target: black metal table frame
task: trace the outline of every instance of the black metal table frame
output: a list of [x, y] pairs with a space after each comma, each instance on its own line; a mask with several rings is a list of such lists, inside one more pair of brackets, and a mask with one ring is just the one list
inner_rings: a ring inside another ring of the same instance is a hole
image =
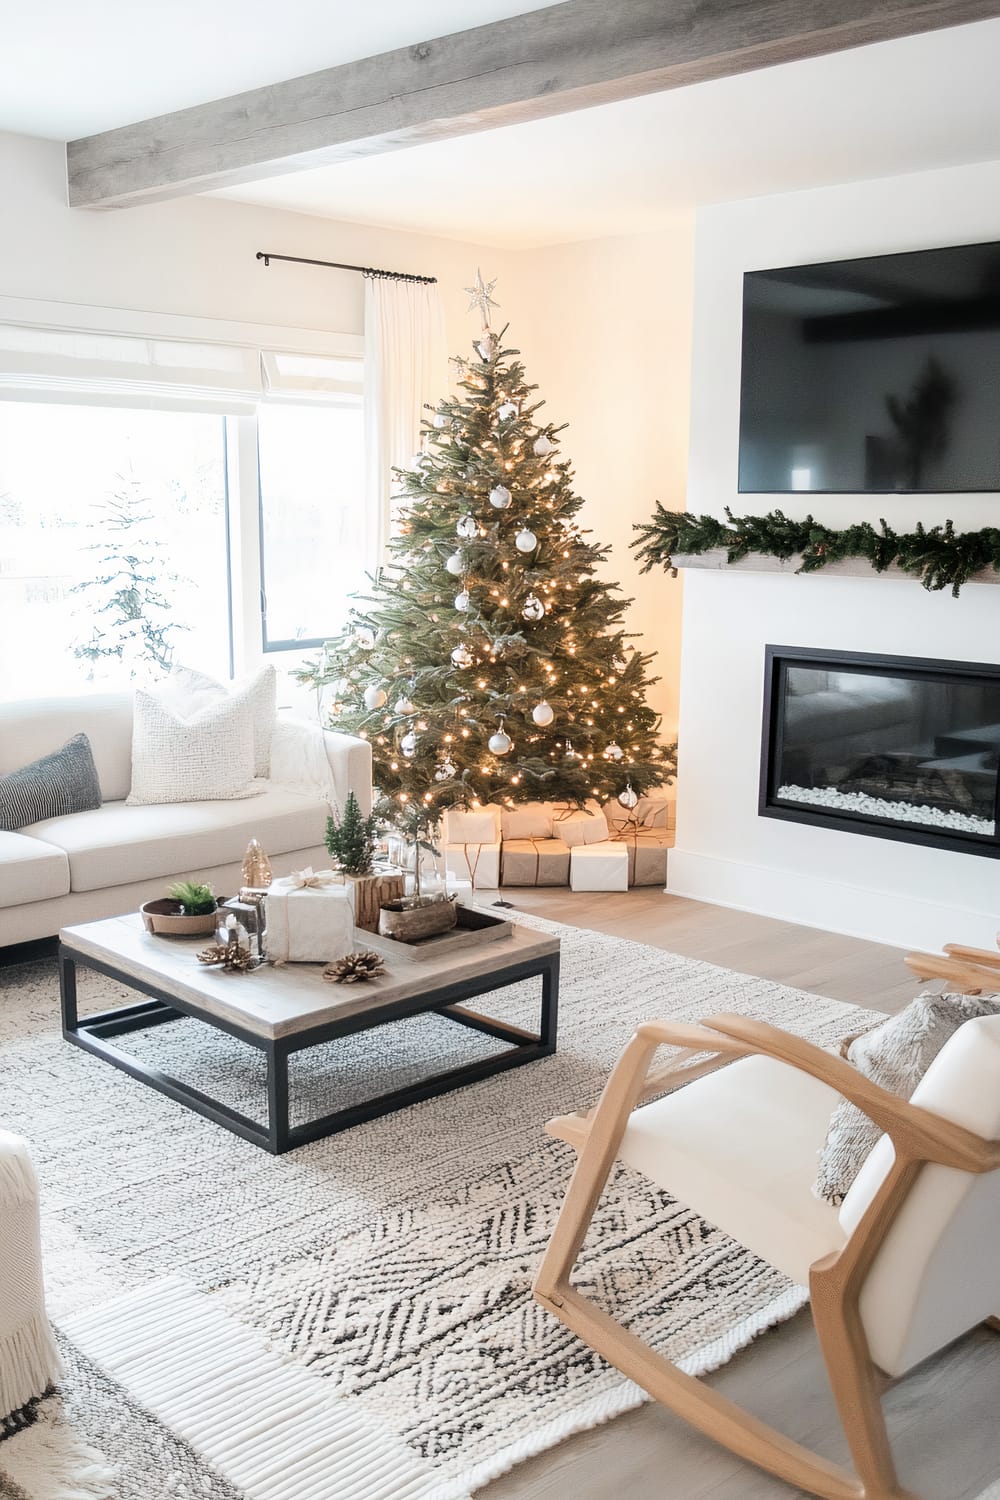
[[[308, 1028], [285, 1037], [266, 1038], [233, 1021], [221, 1019], [155, 985], [61, 942], [59, 956], [62, 1032], [66, 1040], [98, 1056], [138, 1080], [271, 1153], [277, 1155], [369, 1120], [506, 1070], [552, 1054], [556, 1051], [559, 968], [558, 951], [434, 988], [419, 995]], [[417, 1082], [294, 1126], [289, 1121], [288, 1059], [293, 1052], [424, 1013], [434, 1013], [511, 1044], [509, 1050], [431, 1075]], [[196, 1088], [119, 1050], [109, 1039], [179, 1019], [185, 1016], [216, 1028], [264, 1052], [267, 1065], [267, 1123], [263, 1124]], [[537, 1034], [464, 1008], [460, 1002], [535, 977], [542, 979], [540, 1026]], [[142, 1002], [79, 1018], [75, 972], [78, 965], [101, 973], [149, 997]]]

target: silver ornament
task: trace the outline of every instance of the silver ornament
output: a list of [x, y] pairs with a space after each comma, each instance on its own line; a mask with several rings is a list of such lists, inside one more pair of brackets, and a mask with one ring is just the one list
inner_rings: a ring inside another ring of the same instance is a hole
[[412, 470], [422, 470], [426, 462], [426, 455], [422, 451], [413, 455], [410, 466]]
[[537, 546], [537, 537], [529, 528], [525, 527], [515, 536], [515, 545], [518, 550], [523, 553], [529, 553], [535, 550]]
[[357, 646], [361, 649], [368, 650], [374, 647], [376, 638], [373, 630], [366, 626], [358, 626], [355, 630], [355, 638]]
[[411, 730], [401, 738], [399, 748], [403, 755], [407, 758], [412, 758], [416, 755], [417, 747], [417, 735]]
[[451, 418], [442, 413], [437, 413], [433, 418], [433, 424], [434, 428], [440, 430], [449, 428], [451, 424]]
[[457, 774], [457, 768], [450, 758], [445, 758], [436, 768], [434, 774], [435, 780], [441, 782], [453, 779]]
[[415, 712], [415, 706], [409, 698], [404, 695], [397, 699], [395, 706], [395, 713], [403, 715], [408, 715]]
[[480, 357], [484, 362], [488, 363], [495, 357], [498, 341], [495, 334], [490, 333], [477, 341], [475, 345], [476, 350]]
[[507, 401], [500, 406], [497, 411], [497, 416], [499, 420], [504, 421], [518, 415], [518, 407], [513, 401]]
[[490, 504], [495, 508], [501, 510], [508, 508], [511, 502], [511, 493], [504, 485], [497, 485], [490, 491], [489, 498]]
[[494, 754], [500, 756], [507, 754], [513, 747], [513, 743], [510, 737], [503, 728], [503, 724], [501, 720], [501, 727], [488, 739], [488, 748]]
[[456, 532], [459, 537], [467, 540], [475, 538], [478, 532], [478, 524], [474, 517], [470, 514], [466, 514], [456, 523]]
[[546, 700], [542, 700], [535, 707], [532, 712], [532, 718], [535, 724], [541, 727], [546, 727], [552, 723], [555, 716], [554, 711], [551, 706]]
[[469, 667], [473, 664], [474, 659], [467, 646], [463, 643], [451, 651], [451, 660], [454, 665], [461, 669], [465, 669]]
[[619, 794], [617, 799], [622, 806], [629, 810], [633, 809], [637, 805], [639, 798], [629, 782], [623, 791]]
[[373, 711], [384, 707], [387, 701], [387, 695], [384, 689], [375, 685], [371, 685], [364, 690], [363, 699], [367, 711]]
[[530, 621], [539, 621], [544, 617], [545, 609], [543, 602], [532, 593], [526, 599], [521, 612], [523, 619]]
[[612, 664], [618, 674], [623, 673], [627, 668], [627, 661], [621, 656], [617, 656], [613, 658]]
[[461, 553], [455, 552], [446, 560], [445, 565], [446, 570], [453, 576], [460, 576], [464, 570], [464, 562]]
[[533, 443], [533, 451], [536, 456], [544, 457], [554, 451], [555, 445], [545, 434], [541, 434]]
[[621, 747], [615, 741], [608, 744], [604, 753], [605, 758], [617, 762], [623, 758], [624, 753]]
[[454, 603], [455, 609], [461, 612], [465, 612], [469, 610], [471, 599], [471, 595], [467, 589], [463, 589], [460, 593], [455, 596]]

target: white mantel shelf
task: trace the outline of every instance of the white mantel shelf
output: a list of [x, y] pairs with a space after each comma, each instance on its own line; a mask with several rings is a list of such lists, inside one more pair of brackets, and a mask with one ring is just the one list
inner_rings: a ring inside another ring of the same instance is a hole
[[[700, 569], [795, 575], [801, 566], [802, 554], [797, 554], [785, 559], [770, 555], [750, 554], [732, 563], [728, 562], [728, 550], [720, 547], [700, 554], [675, 553], [672, 558], [673, 566], [679, 569]], [[858, 557], [832, 561], [811, 574], [799, 576], [826, 577], [860, 577], [906, 581], [912, 584], [920, 581], [918, 575], [906, 571], [896, 564], [891, 564], [882, 572], [878, 572], [865, 560]], [[1000, 574], [991, 568], [970, 576], [966, 582], [995, 585], [1000, 584]], [[951, 592], [947, 587], [943, 592]]]

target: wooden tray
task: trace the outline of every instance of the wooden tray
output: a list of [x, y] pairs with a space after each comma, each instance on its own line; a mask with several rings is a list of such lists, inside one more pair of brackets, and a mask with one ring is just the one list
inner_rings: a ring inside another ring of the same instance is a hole
[[401, 942], [376, 933], [364, 932], [365, 943], [389, 961], [419, 962], [434, 958], [444, 958], [451, 952], [512, 937], [513, 924], [503, 917], [498, 917], [464, 906], [457, 906], [457, 925], [451, 930], [412, 943]]

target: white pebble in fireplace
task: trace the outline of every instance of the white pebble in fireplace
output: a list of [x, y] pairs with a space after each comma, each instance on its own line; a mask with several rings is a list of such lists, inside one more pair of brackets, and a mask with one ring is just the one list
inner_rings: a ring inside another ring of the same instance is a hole
[[778, 787], [776, 795], [779, 801], [786, 801], [903, 823], [917, 824], [992, 837], [996, 830], [995, 822], [973, 814], [875, 797], [859, 792], [841, 792], [834, 788], [810, 788], [786, 784]]

